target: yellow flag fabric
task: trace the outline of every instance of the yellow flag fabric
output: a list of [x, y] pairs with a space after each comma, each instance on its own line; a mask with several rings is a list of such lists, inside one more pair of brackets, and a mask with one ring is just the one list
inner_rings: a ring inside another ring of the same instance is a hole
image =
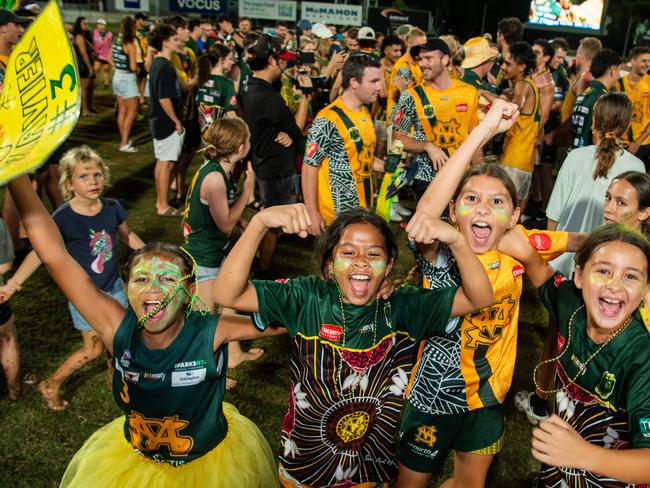
[[384, 174], [378, 195], [375, 212], [389, 222], [390, 222], [390, 216], [392, 205], [397, 198], [397, 196], [387, 197], [387, 190], [395, 181], [397, 177], [403, 170], [402, 168], [397, 168], [395, 172], [391, 173], [387, 172]]
[[80, 93], [78, 73], [71, 45], [64, 27], [59, 8], [55, 1], [50, 1], [26, 31], [12, 52], [7, 65], [0, 101], [0, 122], [2, 134], [0, 138], [0, 185], [45, 163], [48, 158], [68, 136], [77, 122], [80, 111]]

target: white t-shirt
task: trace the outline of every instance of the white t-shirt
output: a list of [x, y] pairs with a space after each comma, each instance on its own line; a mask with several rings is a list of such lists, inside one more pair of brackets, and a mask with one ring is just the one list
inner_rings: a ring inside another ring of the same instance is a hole
[[[597, 146], [592, 145], [587, 147], [577, 148], [569, 153], [560, 170], [548, 204], [546, 213], [548, 218], [557, 222], [557, 231], [582, 232], [589, 232], [603, 223], [603, 211], [606, 191], [613, 178], [626, 171], [634, 171], [645, 172], [644, 162], [625, 150], [619, 153], [606, 178], [593, 179], [593, 173], [597, 164], [596, 157]], [[555, 268], [566, 275], [570, 276], [574, 268], [574, 253], [565, 253], [549, 263]]]

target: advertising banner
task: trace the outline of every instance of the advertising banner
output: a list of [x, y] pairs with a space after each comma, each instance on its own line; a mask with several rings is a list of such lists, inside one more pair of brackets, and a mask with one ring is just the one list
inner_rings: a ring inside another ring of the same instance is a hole
[[239, 17], [249, 17], [255, 19], [263, 19], [289, 21], [295, 21], [297, 17], [296, 11], [297, 9], [297, 3], [294, 1], [280, 0], [239, 0], [239, 9], [238, 11]]
[[149, 0], [115, 0], [115, 6], [116, 10], [127, 11], [138, 11], [149, 12]]
[[198, 13], [207, 16], [213, 16], [221, 14], [227, 14], [228, 3], [227, 0], [169, 0], [169, 10], [175, 12]]
[[74, 57], [57, 3], [51, 0], [28, 28], [14, 48], [8, 61], [0, 96], [0, 121], [2, 133], [0, 137], [0, 184], [41, 166], [68, 136], [76, 125], [80, 111], [80, 94], [79, 79]]
[[356, 5], [339, 4], [315, 2], [301, 2], [301, 18], [309, 19], [312, 23], [319, 22], [326, 24], [361, 26], [363, 18], [363, 10], [362, 6]]

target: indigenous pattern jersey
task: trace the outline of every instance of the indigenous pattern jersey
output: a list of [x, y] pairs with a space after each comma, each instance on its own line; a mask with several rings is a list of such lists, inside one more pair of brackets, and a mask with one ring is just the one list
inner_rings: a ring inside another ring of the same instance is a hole
[[[630, 129], [632, 136], [631, 142], [636, 141], [641, 135], [648, 124], [650, 124], [650, 74], [645, 74], [642, 79], [635, 84], [632, 84], [629, 79], [629, 75], [619, 79], [617, 85], [619, 91], [625, 92], [629, 97], [633, 104], [633, 111]], [[642, 145], [650, 144], [650, 135], [642, 143]]]
[[220, 266], [230, 243], [229, 237], [219, 230], [214, 221], [207, 201], [202, 199], [200, 195], [201, 186], [206, 176], [213, 172], [220, 173], [225, 183], [227, 200], [229, 208], [235, 201], [235, 186], [230, 176], [226, 174], [220, 163], [216, 161], [208, 160], [196, 171], [189, 188], [183, 219], [182, 227], [185, 240], [185, 248], [192, 256], [199, 266], [215, 268]]
[[[190, 49], [185, 48], [182, 53], [177, 53], [171, 57], [171, 61], [175, 69], [180, 82], [185, 82], [196, 74], [198, 69], [198, 63], [195, 53]], [[181, 116], [183, 122], [193, 120], [197, 114], [196, 109], [197, 106], [194, 100], [197, 89], [193, 88], [185, 92], [181, 92], [182, 100]]]
[[[457, 327], [455, 322], [461, 319], [452, 319], [446, 333], [427, 338], [421, 346], [416, 372], [412, 378], [408, 400], [411, 405], [424, 413], [445, 415], [461, 413], [502, 403], [510, 387], [515, 363], [519, 308], [524, 268], [517, 260], [497, 251], [491, 251], [478, 256], [485, 269], [492, 284], [495, 298], [494, 304], [462, 318], [461, 326]], [[446, 246], [441, 246], [436, 263], [431, 263], [410, 244], [424, 277], [424, 287], [434, 289], [460, 284], [460, 279], [455, 260]], [[519, 226], [529, 238], [532, 247], [545, 259], [551, 259], [565, 250], [569, 234], [565, 232], [528, 231]]]
[[165, 349], [153, 350], [144, 345], [140, 339], [133, 310], [129, 308], [115, 335], [113, 343], [113, 362], [115, 369], [113, 377], [113, 392], [116, 403], [125, 414], [124, 436], [134, 449], [155, 461], [180, 466], [209, 452], [225, 438], [228, 427], [222, 409], [227, 367], [227, 345], [215, 353], [212, 349], [218, 317], [214, 315], [203, 316], [195, 312], [189, 316], [175, 340]]
[[[478, 123], [478, 91], [472, 86], [454, 78], [449, 88], [441, 91], [432, 88], [429, 84], [425, 83], [409, 89], [403, 93], [394, 111], [392, 121], [395, 130], [410, 135], [416, 140], [423, 141], [428, 140], [450, 155], [458, 149], [469, 133]], [[418, 164], [415, 178], [426, 181], [432, 181], [435, 175], [431, 161], [426, 153], [416, 154], [413, 164]]]
[[320, 111], [308, 132], [304, 163], [318, 168], [318, 203], [319, 211], [325, 223], [329, 224], [339, 212], [352, 208], [370, 208], [373, 204], [372, 168], [376, 139], [373, 121], [368, 110], [364, 107], [358, 112], [347, 110], [340, 97], [331, 104]]
[[589, 86], [576, 100], [571, 119], [573, 130], [573, 141], [570, 149], [592, 145], [592, 127], [593, 109], [596, 102], [602, 95], [606, 94], [608, 90], [601, 82], [594, 80]]
[[409, 55], [410, 54], [406, 53], [396, 61], [392, 68], [392, 76], [388, 79], [387, 88], [387, 102], [386, 111], [387, 123], [390, 122], [392, 116], [392, 112], [400, 96], [399, 90], [393, 82], [393, 78], [399, 76], [406, 82], [407, 86], [414, 86], [420, 84], [422, 81], [422, 72], [418, 65], [410, 62]]
[[[563, 390], [556, 394], [556, 413], [592, 444], [609, 449], [650, 448], [650, 336], [645, 309], [636, 310], [629, 326], [603, 348], [591, 361], [586, 361], [602, 346], [591, 340], [586, 331], [586, 315], [581, 291], [563, 275], [557, 273], [540, 288], [540, 297], [558, 328], [558, 347], [561, 357], [556, 366], [556, 388]], [[633, 486], [583, 470], [542, 465], [540, 477], [545, 487], [622, 487]]]
[[503, 154], [501, 160], [502, 164], [508, 166], [527, 171], [532, 172], [535, 161], [535, 143], [539, 129], [539, 125], [541, 118], [541, 110], [539, 92], [530, 78], [527, 78], [523, 81], [530, 86], [535, 98], [532, 112], [529, 114], [520, 114], [515, 123], [508, 131], [505, 136]]
[[199, 117], [199, 121], [201, 129], [208, 127], [213, 121], [219, 119], [227, 113], [237, 109], [237, 100], [233, 81], [225, 77], [217, 75], [210, 75], [208, 80], [199, 89], [196, 94], [195, 102], [198, 107]]
[[286, 326], [292, 339], [291, 368], [291, 386], [288, 409], [283, 423], [280, 462], [280, 479], [289, 486], [347, 486], [367, 482], [387, 482], [396, 478], [396, 439], [405, 391], [417, 349], [415, 342], [442, 331], [447, 325], [456, 291], [455, 287], [438, 290], [421, 290], [411, 287], [400, 288], [386, 301], [382, 300], [363, 306], [344, 304], [342, 315], [337, 284], [315, 277], [306, 277], [279, 282], [253, 281], [257, 294], [261, 319], [266, 323], [279, 322]]

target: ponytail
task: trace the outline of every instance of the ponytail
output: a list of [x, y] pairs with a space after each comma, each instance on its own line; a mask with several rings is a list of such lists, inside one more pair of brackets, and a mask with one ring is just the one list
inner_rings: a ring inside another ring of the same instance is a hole
[[608, 93], [600, 98], [595, 105], [593, 113], [593, 123], [594, 131], [598, 133], [600, 139], [596, 151], [596, 157], [597, 163], [593, 175], [594, 180], [607, 177], [618, 155], [623, 149], [622, 139], [629, 127], [632, 115], [632, 104], [628, 96], [623, 93]]
[[199, 57], [197, 62], [198, 64], [198, 86], [199, 88], [205, 84], [208, 80], [214, 62], [211, 56], [207, 52]]

